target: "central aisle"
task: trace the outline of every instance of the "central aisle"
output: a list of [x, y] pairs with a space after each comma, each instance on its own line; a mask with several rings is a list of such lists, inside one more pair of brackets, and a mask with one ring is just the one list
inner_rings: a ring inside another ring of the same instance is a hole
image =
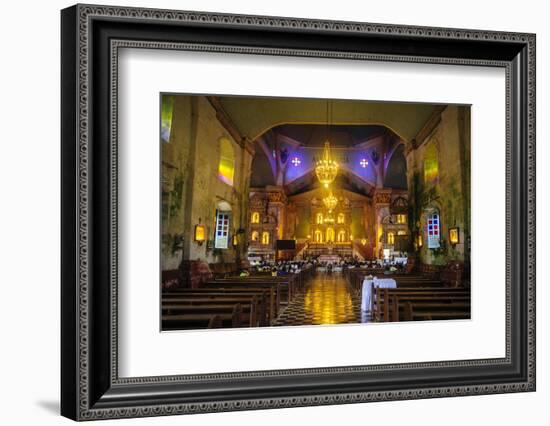
[[361, 323], [360, 300], [351, 293], [347, 283], [341, 273], [336, 272], [330, 273], [318, 272], [307, 286], [303, 294], [297, 295], [288, 306], [272, 324], [278, 326], [311, 325], [328, 324]]

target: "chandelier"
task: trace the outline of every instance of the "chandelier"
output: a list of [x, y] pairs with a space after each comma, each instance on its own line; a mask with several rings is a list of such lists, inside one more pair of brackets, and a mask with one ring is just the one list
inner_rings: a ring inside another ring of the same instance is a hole
[[339, 166], [337, 162], [332, 159], [330, 152], [330, 143], [326, 140], [325, 144], [322, 158], [317, 161], [315, 169], [316, 174], [320, 183], [324, 185], [327, 189], [335, 179], [337, 175]]
[[330, 194], [322, 200], [325, 206], [329, 211], [329, 212], [333, 210], [336, 206], [338, 202], [338, 200], [332, 193], [332, 191], [330, 191]]

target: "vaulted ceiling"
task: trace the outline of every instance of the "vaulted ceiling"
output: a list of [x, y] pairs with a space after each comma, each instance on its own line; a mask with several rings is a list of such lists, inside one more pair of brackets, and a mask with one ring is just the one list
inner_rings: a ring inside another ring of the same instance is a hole
[[335, 186], [367, 197], [372, 195], [376, 187], [407, 189], [407, 176], [404, 146], [427, 128], [427, 124], [440, 114], [440, 106], [433, 104], [361, 101], [357, 100], [338, 100], [225, 96], [217, 96], [208, 98], [218, 113], [218, 117], [229, 123], [237, 140], [246, 139], [255, 143], [255, 154], [252, 166], [251, 187], [283, 186], [288, 195], [295, 195], [313, 190], [319, 186], [313, 169], [321, 153], [324, 142], [329, 139], [334, 154], [341, 167]]
[[410, 142], [419, 132], [437, 106], [432, 104], [385, 102], [378, 102], [354, 100], [336, 100], [330, 101], [331, 113], [329, 118], [327, 112], [328, 100], [318, 99], [268, 98], [259, 97], [220, 96], [216, 97], [241, 134], [253, 141], [272, 127], [284, 124], [326, 124], [328, 120], [333, 124], [358, 125], [375, 125], [386, 126], [398, 135], [405, 141]]
[[274, 185], [283, 185], [288, 196], [310, 191], [320, 186], [314, 170], [317, 159], [322, 155], [324, 143], [329, 139], [333, 157], [340, 165], [339, 174], [334, 186], [366, 196], [372, 196], [376, 187], [399, 189], [407, 189], [407, 174], [403, 140], [388, 128], [378, 125], [353, 125], [286, 124], [274, 127], [263, 134], [255, 143], [255, 154], [252, 164], [251, 187], [264, 187]]

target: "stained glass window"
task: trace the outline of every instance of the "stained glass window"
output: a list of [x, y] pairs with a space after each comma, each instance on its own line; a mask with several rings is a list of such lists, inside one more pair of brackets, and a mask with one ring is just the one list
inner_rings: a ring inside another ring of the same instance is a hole
[[174, 96], [168, 95], [162, 95], [161, 102], [161, 140], [167, 144], [170, 140], [171, 128], [172, 122], [174, 103]]
[[224, 182], [229, 185], [233, 186], [235, 159], [234, 150], [231, 141], [223, 137], [220, 141], [220, 157], [218, 173], [218, 177]]
[[433, 143], [426, 148], [424, 162], [424, 182], [427, 184], [433, 184], [437, 183], [438, 179], [438, 154], [436, 145]]

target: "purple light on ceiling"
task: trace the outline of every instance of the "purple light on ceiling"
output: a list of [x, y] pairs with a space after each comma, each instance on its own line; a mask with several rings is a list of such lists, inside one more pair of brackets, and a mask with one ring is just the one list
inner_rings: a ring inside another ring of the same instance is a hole
[[368, 160], [366, 158], [362, 158], [360, 162], [360, 164], [362, 168], [366, 168], [368, 165]]
[[301, 164], [301, 160], [297, 157], [293, 157], [293, 160], [292, 158], [291, 162], [295, 167], [297, 167]]

